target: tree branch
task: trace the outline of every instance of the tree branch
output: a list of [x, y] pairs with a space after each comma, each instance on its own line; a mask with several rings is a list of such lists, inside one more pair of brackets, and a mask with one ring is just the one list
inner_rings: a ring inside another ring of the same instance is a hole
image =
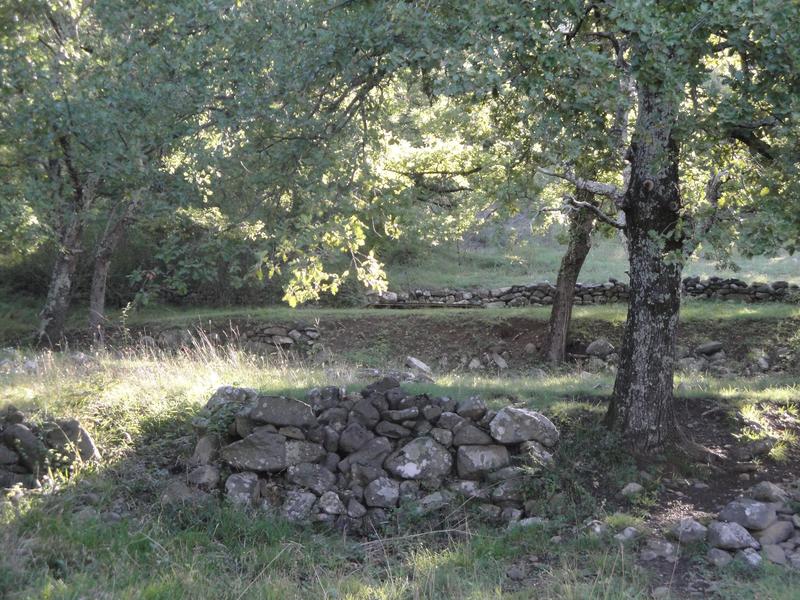
[[576, 188], [598, 195], [609, 197], [617, 204], [620, 204], [625, 193], [617, 187], [611, 184], [607, 184], [591, 180], [587, 180], [576, 176], [572, 171], [568, 170], [561, 172], [557, 172], [539, 167], [537, 170], [541, 173], [547, 176], [563, 179], [573, 184]]
[[598, 206], [590, 202], [580, 201], [571, 196], [565, 196], [565, 207], [568, 209], [583, 209], [588, 210], [594, 214], [599, 220], [617, 229], [625, 230], [626, 226], [622, 223], [613, 218], [600, 209]]

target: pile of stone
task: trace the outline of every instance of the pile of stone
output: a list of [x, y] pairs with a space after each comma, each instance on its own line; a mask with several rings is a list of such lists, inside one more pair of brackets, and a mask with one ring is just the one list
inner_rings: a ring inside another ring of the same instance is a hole
[[[439, 306], [502, 308], [535, 305], [552, 305], [555, 292], [555, 285], [545, 281], [526, 286], [519, 285], [488, 289], [463, 290], [453, 289], [417, 289], [404, 292], [385, 292], [367, 295], [367, 304], [373, 306], [404, 306], [409, 307]], [[630, 292], [629, 286], [612, 278], [608, 282], [599, 284], [589, 284], [577, 283], [575, 287], [574, 300], [575, 304], [603, 304], [628, 300]]]
[[782, 301], [797, 293], [800, 288], [797, 284], [790, 284], [785, 281], [776, 281], [771, 283], [761, 282], [748, 282], [735, 278], [729, 278], [711, 277], [705, 280], [698, 277], [688, 277], [683, 280], [682, 288], [685, 295], [689, 296], [725, 300], [732, 300], [750, 302]]
[[46, 422], [39, 426], [29, 422], [21, 411], [12, 406], [7, 406], [0, 414], [0, 488], [10, 488], [18, 485], [27, 488], [40, 487], [40, 478], [50, 470], [67, 469], [77, 463], [96, 461], [100, 459], [100, 454], [90, 434], [74, 419]]
[[229, 328], [216, 329], [212, 326], [189, 328], [170, 328], [142, 336], [142, 343], [169, 349], [174, 349], [192, 346], [198, 338], [208, 337], [215, 341], [234, 341], [250, 352], [261, 354], [267, 354], [291, 350], [305, 352], [311, 349], [321, 336], [318, 328], [307, 324], [297, 323], [290, 325], [275, 325], [254, 321], [237, 323], [236, 331]]
[[[214, 394], [195, 423], [201, 435], [191, 459], [186, 481], [176, 485], [200, 488], [194, 494], [222, 490], [231, 501], [277, 512], [291, 520], [321, 522], [358, 532], [386, 521], [390, 510], [402, 505], [421, 514], [457, 506], [456, 499], [465, 499], [483, 518], [511, 522], [525, 518], [531, 478], [553, 463], [552, 449], [560, 438], [557, 428], [544, 415], [524, 408], [506, 407], [498, 411], [489, 409], [484, 401], [477, 397], [460, 400], [406, 392], [395, 378], [383, 378], [356, 393], [346, 393], [343, 388], [331, 387], [310, 390], [304, 400], [280, 396], [266, 396], [249, 389], [222, 387]], [[167, 498], [184, 498], [188, 494], [171, 489]]]
[[[764, 559], [776, 564], [800, 569], [800, 515], [796, 514], [791, 505], [792, 498], [782, 487], [767, 481], [763, 481], [752, 487], [747, 495], [729, 502], [719, 513], [717, 517], [706, 526], [691, 518], [685, 518], [674, 524], [669, 533], [679, 543], [689, 543], [706, 542], [710, 548], [707, 555], [708, 562], [721, 568], [736, 559], [752, 567], [759, 567]], [[643, 558], [650, 559], [658, 556], [677, 557], [677, 547], [665, 540], [655, 540], [645, 547], [643, 554], [653, 549], [649, 547], [659, 545], [668, 550], [654, 556], [648, 555]]]
[[[552, 305], [556, 287], [548, 281], [525, 285], [508, 286], [491, 289], [417, 289], [397, 292], [389, 291], [367, 295], [368, 306], [409, 308], [438, 306], [502, 308], [535, 305]], [[739, 279], [714, 277], [703, 279], [696, 277], [688, 277], [683, 280], [681, 290], [684, 296], [750, 302], [785, 301], [798, 294], [800, 286], [783, 281], [770, 283], [758, 282], [747, 283]], [[596, 284], [577, 283], [574, 292], [574, 304], [603, 304], [628, 301], [630, 294], [630, 285], [610, 277], [608, 282]]]

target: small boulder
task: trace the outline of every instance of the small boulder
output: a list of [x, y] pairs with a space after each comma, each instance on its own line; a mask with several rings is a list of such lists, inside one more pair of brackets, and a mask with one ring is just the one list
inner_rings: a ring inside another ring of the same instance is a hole
[[624, 486], [620, 492], [621, 495], [626, 498], [631, 498], [635, 497], [639, 495], [644, 491], [644, 487], [640, 484], [636, 482], [630, 482]]
[[308, 518], [318, 498], [313, 493], [298, 491], [289, 491], [287, 494], [281, 510], [283, 515], [287, 520], [295, 522], [301, 521]]
[[754, 533], [759, 542], [762, 546], [778, 544], [787, 540], [794, 534], [794, 524], [790, 521], [777, 521], [764, 530], [755, 532]]
[[680, 543], [694, 543], [704, 541], [707, 535], [707, 528], [697, 521], [690, 517], [686, 517], [681, 519], [669, 529], [669, 534]]
[[262, 430], [257, 430], [242, 440], [236, 441], [221, 449], [221, 458], [230, 465], [239, 469], [270, 472], [281, 471], [287, 467], [286, 439], [281, 435]]
[[278, 426], [286, 426], [307, 427], [315, 423], [311, 405], [296, 399], [279, 396], [259, 396], [249, 404], [246, 410], [246, 416], [257, 421]]
[[217, 487], [220, 480], [220, 473], [219, 468], [213, 465], [201, 465], [189, 472], [187, 479], [190, 484], [209, 490]]
[[432, 375], [432, 369], [427, 364], [420, 360], [409, 355], [406, 359], [405, 364], [406, 368], [415, 369], [424, 373], [428, 375]]
[[414, 439], [388, 458], [385, 462], [384, 466], [393, 476], [405, 479], [427, 479], [440, 478], [448, 474], [452, 466], [452, 457], [449, 451], [429, 436]]
[[716, 341], [711, 341], [701, 344], [695, 348], [694, 352], [699, 355], [712, 355], [722, 350], [724, 346], [722, 342]]
[[319, 495], [333, 488], [336, 482], [336, 475], [321, 465], [310, 463], [301, 463], [296, 465], [291, 466], [287, 469], [286, 476], [287, 481], [295, 485], [307, 488]]
[[706, 556], [709, 563], [718, 568], [726, 567], [733, 559], [732, 555], [727, 551], [717, 548], [710, 548]]
[[763, 559], [759, 553], [754, 548], [746, 548], [736, 552], [736, 559], [741, 561], [748, 567], [754, 569], [760, 567]]
[[317, 503], [318, 509], [324, 513], [330, 515], [337, 515], [346, 514], [346, 508], [337, 494], [333, 491], [326, 491], [319, 499]]
[[750, 495], [753, 499], [766, 502], [786, 502], [789, 500], [789, 496], [780, 486], [768, 481], [762, 481], [751, 488]]
[[708, 527], [707, 538], [709, 544], [713, 547], [728, 550], [735, 550], [745, 548], [757, 548], [759, 544], [742, 525], [735, 522], [728, 522], [712, 521]]
[[787, 564], [787, 559], [785, 549], [778, 545], [764, 545], [762, 549], [762, 554], [768, 561], [779, 565], [783, 565]]
[[458, 402], [455, 413], [464, 418], [476, 420], [480, 419], [487, 410], [487, 406], [484, 400], [476, 396], [474, 396]]
[[615, 350], [614, 346], [605, 338], [598, 338], [589, 344], [586, 349], [586, 355], [603, 358], [613, 353]]
[[765, 529], [774, 523], [777, 519], [775, 508], [771, 505], [746, 498], [742, 498], [729, 502], [719, 514], [719, 520], [736, 523], [748, 529]]
[[537, 441], [548, 447], [554, 446], [559, 438], [559, 433], [554, 424], [542, 414], [528, 409], [511, 407], [505, 407], [499, 411], [490, 424], [490, 432], [493, 438], [503, 444], [513, 444], [533, 440]]
[[242, 505], [251, 505], [258, 497], [260, 488], [257, 474], [250, 472], [234, 473], [229, 476], [225, 483], [226, 494], [229, 500], [235, 504]]
[[510, 456], [506, 447], [499, 445], [466, 445], [458, 447], [457, 458], [457, 468], [459, 477], [463, 479], [479, 479], [486, 474], [496, 471], [510, 465]]
[[387, 477], [381, 477], [369, 483], [364, 490], [364, 498], [367, 506], [371, 507], [392, 508], [397, 506], [400, 494], [399, 483], [396, 481]]

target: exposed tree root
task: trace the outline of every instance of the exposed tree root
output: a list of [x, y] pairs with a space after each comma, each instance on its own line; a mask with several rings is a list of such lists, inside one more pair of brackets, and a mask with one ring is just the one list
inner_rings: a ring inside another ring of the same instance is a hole
[[714, 451], [696, 442], [688, 436], [680, 426], [676, 426], [676, 439], [674, 445], [674, 449], [691, 460], [702, 463], [719, 472], [725, 471], [730, 472], [751, 472], [757, 469], [756, 463], [750, 462], [741, 462]]

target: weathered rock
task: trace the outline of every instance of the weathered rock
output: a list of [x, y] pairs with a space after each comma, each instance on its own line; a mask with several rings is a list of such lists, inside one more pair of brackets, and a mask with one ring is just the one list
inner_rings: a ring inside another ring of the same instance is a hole
[[746, 498], [743, 498], [729, 502], [719, 514], [719, 520], [736, 523], [748, 529], [765, 529], [775, 522], [777, 518], [776, 512], [774, 507], [768, 504]]
[[669, 562], [676, 562], [678, 558], [677, 546], [666, 540], [659, 538], [649, 538], [646, 543], [640, 554], [640, 560], [647, 561], [653, 560], [658, 558], [663, 559]]
[[298, 427], [292, 426], [286, 426], [278, 428], [277, 434], [278, 433], [289, 439], [293, 439], [302, 441], [307, 439], [305, 434]]
[[201, 465], [189, 472], [187, 479], [190, 484], [207, 489], [211, 489], [216, 488], [220, 480], [220, 473], [219, 468], [213, 465]]
[[623, 497], [630, 498], [637, 496], [643, 492], [644, 488], [641, 484], [634, 482], [630, 482], [624, 486], [620, 492]]
[[380, 420], [380, 414], [378, 410], [369, 399], [364, 399], [357, 402], [350, 411], [348, 419], [349, 423], [359, 423], [370, 429], [374, 428]]
[[367, 508], [363, 506], [360, 502], [352, 498], [348, 501], [347, 508], [347, 513], [349, 517], [356, 518], [360, 518], [364, 517], [367, 513]]
[[520, 478], [508, 479], [503, 481], [492, 488], [491, 497], [493, 501], [502, 503], [507, 502], [521, 502], [525, 499], [526, 483], [524, 479]]
[[369, 483], [364, 490], [364, 498], [367, 506], [372, 507], [391, 508], [396, 507], [400, 496], [399, 483], [387, 477], [381, 477]]
[[787, 502], [789, 499], [787, 492], [777, 485], [768, 481], [762, 481], [754, 486], [750, 491], [750, 495], [753, 499], [766, 502]]
[[458, 447], [457, 458], [457, 468], [459, 477], [463, 479], [478, 479], [488, 473], [496, 471], [510, 465], [510, 456], [506, 447], [499, 445], [466, 445]]
[[50, 425], [45, 434], [45, 441], [50, 448], [55, 449], [68, 456], [71, 460], [75, 460], [79, 457], [82, 462], [99, 461], [101, 456], [90, 434], [74, 419], [58, 421]]
[[697, 521], [690, 517], [683, 517], [669, 529], [669, 534], [680, 543], [694, 543], [704, 541], [707, 535], [707, 528]]
[[338, 445], [341, 450], [346, 453], [352, 453], [360, 449], [367, 442], [375, 437], [375, 434], [370, 431], [363, 425], [357, 422], [353, 422], [348, 425], [341, 433], [338, 441]]
[[525, 458], [525, 462], [531, 466], [552, 467], [555, 462], [553, 455], [545, 449], [543, 445], [535, 441], [531, 440], [520, 444], [520, 454]]
[[718, 568], [724, 567], [731, 563], [733, 559], [732, 555], [727, 551], [717, 548], [710, 548], [707, 554], [707, 559], [709, 563]]
[[560, 437], [558, 431], [551, 421], [541, 414], [528, 409], [507, 407], [500, 410], [490, 424], [490, 431], [493, 438], [502, 444], [513, 444], [533, 440], [537, 441], [548, 447], [554, 446]]
[[778, 545], [768, 545], [770, 544], [762, 546], [762, 555], [769, 561], [775, 564], [783, 565], [787, 564], [787, 559], [785, 549]]
[[589, 344], [586, 349], [586, 355], [603, 358], [613, 353], [615, 350], [614, 346], [605, 338], [598, 338]]
[[709, 544], [714, 547], [729, 550], [733, 550], [745, 548], [757, 548], [759, 544], [742, 525], [735, 522], [727, 522], [713, 521], [708, 525], [707, 539]]
[[400, 423], [404, 421], [416, 419], [419, 415], [419, 409], [414, 406], [403, 409], [393, 410], [387, 410], [382, 413], [383, 418], [389, 421]]
[[0, 465], [10, 465], [17, 464], [19, 460], [19, 455], [15, 452], [9, 448], [4, 445], [0, 445]]
[[695, 348], [695, 353], [701, 355], [711, 355], [716, 353], [722, 350], [724, 346], [722, 342], [716, 341], [710, 341], [700, 345]]
[[46, 449], [43, 443], [39, 439], [29, 428], [24, 425], [19, 423], [15, 423], [5, 428], [0, 436], [0, 441], [17, 453], [19, 463], [26, 467], [29, 471], [36, 475], [43, 464], [46, 456]]
[[405, 362], [405, 366], [409, 368], [418, 370], [428, 375], [432, 375], [432, 370], [427, 364], [420, 360], [412, 356], [408, 356]]
[[455, 428], [452, 442], [454, 446], [473, 445], [478, 445], [491, 444], [493, 441], [490, 435], [469, 422], [465, 422]]
[[455, 412], [461, 417], [475, 420], [480, 419], [487, 410], [487, 406], [484, 400], [476, 396], [458, 402]]
[[634, 527], [625, 527], [622, 531], [618, 533], [613, 536], [618, 542], [624, 543], [628, 543], [636, 539], [639, 535], [639, 531]]
[[380, 436], [372, 439], [365, 444], [357, 451], [351, 454], [339, 462], [339, 471], [346, 472], [349, 470], [351, 465], [355, 464], [380, 467], [386, 458], [392, 450], [391, 442], [387, 438]]
[[454, 499], [454, 495], [452, 493], [445, 491], [436, 491], [420, 499], [416, 507], [418, 514], [427, 514], [446, 507], [450, 505]]
[[777, 521], [762, 531], [753, 532], [761, 545], [773, 545], [778, 544], [787, 540], [793, 535], [794, 531], [793, 523], [789, 521]]
[[455, 480], [448, 485], [448, 489], [454, 493], [467, 498], [482, 499], [484, 500], [490, 498], [490, 490], [481, 486], [476, 480]]
[[286, 426], [307, 427], [313, 425], [315, 421], [311, 405], [296, 399], [279, 396], [259, 396], [248, 405], [246, 416], [257, 421], [278, 426]]
[[746, 548], [736, 552], [736, 559], [742, 561], [747, 566], [754, 569], [760, 567], [762, 563], [762, 557], [754, 548]]
[[287, 469], [286, 476], [287, 481], [295, 485], [307, 488], [319, 495], [333, 488], [336, 482], [336, 476], [326, 468], [320, 465], [311, 463], [302, 463], [291, 466]]
[[294, 440], [288, 440], [286, 443], [286, 462], [287, 466], [296, 465], [302, 463], [315, 463], [320, 462], [325, 459], [326, 453], [325, 449], [319, 444], [304, 441]]
[[466, 419], [453, 412], [443, 412], [437, 422], [437, 427], [446, 429], [452, 431], [466, 422]]
[[411, 430], [397, 423], [393, 423], [388, 421], [381, 421], [376, 425], [375, 430], [377, 434], [394, 439], [398, 439], [408, 437], [412, 434]]
[[308, 518], [318, 498], [313, 493], [298, 491], [289, 491], [282, 507], [282, 513], [287, 520], [295, 522], [301, 521]]
[[453, 441], [453, 434], [451, 430], [440, 428], [433, 428], [430, 432], [431, 437], [439, 443], [446, 447], [451, 446]]
[[338, 495], [333, 491], [326, 491], [319, 499], [317, 503], [318, 509], [326, 514], [335, 515], [346, 514], [346, 508]]
[[404, 479], [419, 479], [440, 478], [448, 474], [452, 466], [452, 457], [447, 449], [429, 437], [422, 437], [413, 440], [387, 459], [384, 466], [391, 474]]
[[234, 473], [228, 477], [225, 484], [226, 495], [231, 502], [241, 505], [251, 505], [258, 497], [260, 488], [257, 474], [250, 472]]
[[288, 467], [287, 456], [287, 443], [285, 438], [278, 434], [265, 431], [256, 431], [244, 439], [225, 446], [220, 452], [222, 459], [230, 465], [238, 469], [272, 472], [280, 471]]
[[208, 498], [208, 494], [195, 488], [191, 488], [182, 481], [174, 480], [167, 485], [161, 495], [161, 504], [166, 505], [193, 504], [201, 502]]

